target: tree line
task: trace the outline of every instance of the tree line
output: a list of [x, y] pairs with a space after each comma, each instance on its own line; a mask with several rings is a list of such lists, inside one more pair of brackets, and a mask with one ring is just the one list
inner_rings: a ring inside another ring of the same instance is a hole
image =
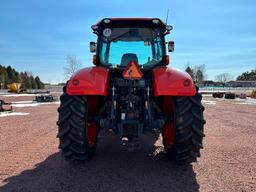
[[237, 80], [242, 81], [256, 81], [256, 69], [249, 71], [247, 71], [243, 73], [237, 77]]
[[34, 77], [31, 72], [26, 71], [24, 72], [18, 72], [13, 68], [10, 66], [5, 67], [5, 66], [0, 65], [0, 88], [4, 89], [7, 88], [7, 84], [16, 83], [21, 83], [22, 90], [23, 89], [42, 89], [44, 88], [44, 84], [43, 83], [38, 76]]
[[[185, 70], [191, 77], [195, 83], [199, 85], [203, 84], [203, 83], [206, 78], [206, 67], [203, 63], [203, 65], [195, 65], [192, 69], [188, 64]], [[254, 70], [244, 72], [235, 79], [238, 81], [256, 81], [256, 69], [252, 69]], [[218, 82], [222, 83], [224, 85], [228, 82], [234, 79], [234, 78], [231, 74], [227, 73], [221, 73], [215, 76], [215, 81]]]
[[192, 68], [188, 65], [186, 69], [185, 70], [191, 77], [195, 83], [199, 85], [202, 84], [206, 77], [206, 67], [203, 63], [203, 65], [197, 65], [193, 67], [195, 68]]

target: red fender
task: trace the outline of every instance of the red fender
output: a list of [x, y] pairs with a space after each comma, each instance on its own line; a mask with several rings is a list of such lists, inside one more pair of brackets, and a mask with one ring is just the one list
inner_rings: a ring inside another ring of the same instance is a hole
[[153, 70], [153, 81], [154, 95], [157, 96], [194, 96], [196, 92], [195, 86], [192, 79], [189, 74], [185, 73], [187, 72], [182, 72], [177, 69], [165, 67], [159, 67], [154, 69]]
[[71, 77], [67, 86], [67, 93], [70, 95], [99, 95], [106, 96], [108, 95], [109, 79], [109, 70], [103, 67], [96, 66], [94, 67], [90, 67], [82, 69], [77, 72]]

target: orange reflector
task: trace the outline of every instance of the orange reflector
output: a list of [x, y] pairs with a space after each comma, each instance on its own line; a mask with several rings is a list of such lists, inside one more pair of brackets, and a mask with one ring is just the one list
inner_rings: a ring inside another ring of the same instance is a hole
[[79, 80], [78, 79], [74, 79], [73, 82], [73, 83], [75, 86], [79, 84]]
[[141, 79], [143, 74], [142, 73], [140, 70], [139, 66], [138, 65], [135, 61], [131, 61], [128, 65], [126, 69], [124, 70], [123, 74], [123, 78], [126, 79]]
[[190, 80], [186, 80], [188, 79], [184, 80], [183, 85], [186, 87], [190, 86]]

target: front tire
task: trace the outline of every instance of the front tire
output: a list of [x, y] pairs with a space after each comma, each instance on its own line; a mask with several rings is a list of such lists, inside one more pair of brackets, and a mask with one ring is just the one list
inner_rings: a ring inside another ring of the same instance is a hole
[[[67, 160], [72, 160], [83, 161], [88, 160], [92, 158], [95, 152], [97, 143], [98, 130], [96, 124], [88, 121], [88, 98], [85, 96], [71, 96], [66, 93], [66, 85], [63, 89], [64, 93], [61, 95], [60, 99], [61, 103], [58, 109], [59, 114], [59, 118], [57, 123], [58, 127], [58, 133], [57, 138], [58, 136], [60, 142], [59, 147], [61, 151], [62, 156]], [[93, 130], [90, 133], [91, 138], [88, 141], [88, 136], [89, 134], [88, 129]]]

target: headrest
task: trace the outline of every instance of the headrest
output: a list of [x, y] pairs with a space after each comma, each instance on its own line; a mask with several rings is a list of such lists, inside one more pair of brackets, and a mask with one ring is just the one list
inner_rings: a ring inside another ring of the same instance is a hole
[[136, 61], [134, 62], [138, 63], [138, 58], [136, 54], [130, 53], [125, 53], [127, 54], [123, 54], [121, 61], [121, 66], [126, 66], [132, 61]]

